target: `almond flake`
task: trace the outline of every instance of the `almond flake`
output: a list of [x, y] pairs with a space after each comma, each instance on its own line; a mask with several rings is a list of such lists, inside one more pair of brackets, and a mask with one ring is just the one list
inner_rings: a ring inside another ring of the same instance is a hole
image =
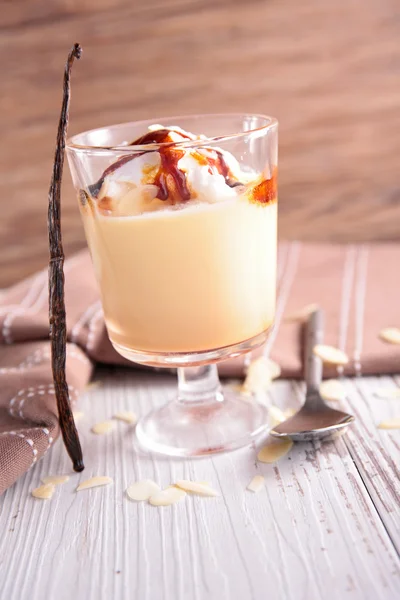
[[400, 398], [400, 388], [380, 388], [375, 391], [374, 395], [381, 398]]
[[58, 485], [62, 484], [68, 481], [69, 480], [69, 476], [63, 475], [59, 475], [61, 476], [47, 476], [42, 478], [42, 482], [45, 484], [49, 484]]
[[379, 336], [383, 341], [393, 344], [400, 344], [400, 329], [392, 327], [393, 328], [386, 328], [380, 331]]
[[255, 475], [247, 487], [247, 490], [251, 491], [255, 493], [259, 492], [264, 486], [265, 479], [264, 476], [259, 475]]
[[284, 322], [303, 322], [307, 319], [310, 314], [319, 308], [318, 304], [314, 303], [307, 305], [300, 309], [291, 313], [284, 318]]
[[97, 381], [92, 381], [87, 384], [84, 389], [85, 391], [90, 390], [95, 388], [100, 387], [104, 384], [103, 383], [101, 380], [95, 380]]
[[288, 408], [283, 411], [284, 413], [285, 419], [289, 419], [291, 417], [295, 414], [296, 414], [297, 410], [293, 408]]
[[270, 405], [268, 409], [268, 413], [269, 423], [270, 427], [272, 428], [286, 420], [286, 416], [285, 415], [281, 409], [274, 405]]
[[55, 489], [55, 485], [54, 485], [50, 483], [47, 483], [41, 486], [40, 486], [32, 491], [32, 496], [36, 498], [43, 499], [51, 499], [54, 493]]
[[74, 421], [76, 422], [80, 420], [84, 417], [84, 413], [81, 411], [73, 411], [73, 413]]
[[259, 393], [265, 392], [270, 388], [272, 381], [280, 376], [281, 370], [279, 365], [265, 356], [261, 356], [250, 363], [245, 380], [242, 387], [244, 392]]
[[328, 363], [336, 365], [346, 365], [349, 361], [348, 357], [344, 352], [339, 349], [332, 346], [320, 344], [315, 346], [313, 350], [314, 354], [320, 358], [324, 363]]
[[129, 424], [136, 424], [137, 420], [137, 417], [135, 413], [130, 411], [122, 411], [113, 415], [113, 418], [118, 420], [123, 421]]
[[186, 492], [176, 487], [170, 487], [166, 489], [161, 491], [160, 491], [153, 495], [149, 499], [149, 503], [154, 506], [168, 506], [176, 503], [183, 499], [186, 495]]
[[264, 362], [269, 370], [270, 372], [271, 379], [274, 380], [280, 377], [281, 373], [281, 368], [278, 363], [272, 360], [265, 357], [262, 357]]
[[80, 483], [76, 489], [76, 491], [79, 491], [92, 488], [95, 487], [109, 485], [107, 484], [113, 483], [113, 481], [110, 477], [106, 476], [97, 476], [90, 478]]
[[400, 417], [396, 417], [398, 418], [395, 418], [380, 422], [378, 426], [379, 429], [399, 429], [400, 427]]
[[[199, 481], [195, 483], [197, 483], [203, 486], [205, 486], [211, 488], [212, 484], [210, 482], [206, 481]], [[171, 485], [167, 486], [168, 488], [171, 487], [178, 487], [179, 490], [180, 488], [175, 484], [169, 484]]]
[[340, 401], [344, 400], [345, 396], [345, 390], [343, 386], [339, 380], [335, 379], [332, 379], [321, 382], [319, 390], [321, 395], [324, 400], [331, 401]]
[[284, 438], [268, 438], [266, 445], [263, 446], [258, 453], [257, 458], [260, 462], [269, 463], [273, 463], [277, 461], [284, 456], [289, 452], [293, 445], [292, 440], [288, 437]]
[[91, 431], [96, 434], [99, 435], [105, 434], [109, 433], [114, 430], [116, 425], [114, 421], [108, 420], [110, 421], [106, 421], [98, 423], [92, 426]]
[[179, 488], [191, 493], [198, 494], [204, 496], [210, 496], [214, 497], [219, 496], [219, 493], [208, 485], [204, 485], [203, 483], [186, 480], [179, 480], [174, 484]]
[[231, 382], [227, 384], [226, 383], [226, 388], [237, 394], [240, 394], [244, 396], [251, 396], [251, 393], [247, 391], [244, 387], [244, 382]]
[[137, 501], [141, 501], [148, 500], [152, 496], [156, 494], [161, 491], [160, 486], [155, 482], [151, 480], [147, 479], [133, 483], [127, 488], [126, 492], [128, 496], [131, 500]]

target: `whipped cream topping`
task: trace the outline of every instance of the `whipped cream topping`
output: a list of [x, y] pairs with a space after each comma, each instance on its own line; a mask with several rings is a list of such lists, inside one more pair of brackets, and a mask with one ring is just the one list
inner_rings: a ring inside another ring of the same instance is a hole
[[[129, 145], [136, 146], [147, 146], [151, 144], [164, 144], [153, 151], [146, 149], [123, 157], [111, 164], [104, 172], [99, 181], [89, 187], [90, 195], [97, 200], [98, 209], [107, 214], [126, 215], [140, 214], [144, 212], [174, 207], [188, 202], [215, 203], [236, 197], [243, 189], [243, 184], [255, 179], [256, 173], [242, 173], [238, 162], [232, 154], [223, 149], [204, 146], [205, 135], [198, 136], [177, 126], [165, 127], [161, 125], [149, 126], [149, 131]], [[194, 148], [174, 145], [181, 142], [201, 140], [202, 146]]]

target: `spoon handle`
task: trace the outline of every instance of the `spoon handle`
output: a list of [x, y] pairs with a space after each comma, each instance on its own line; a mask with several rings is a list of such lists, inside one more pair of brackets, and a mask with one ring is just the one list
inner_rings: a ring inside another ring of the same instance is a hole
[[308, 319], [306, 327], [305, 360], [305, 377], [307, 392], [319, 391], [320, 384], [322, 379], [322, 369], [323, 367], [321, 359], [316, 356], [313, 352], [315, 345], [323, 343], [323, 314], [322, 310], [318, 309], [311, 313]]

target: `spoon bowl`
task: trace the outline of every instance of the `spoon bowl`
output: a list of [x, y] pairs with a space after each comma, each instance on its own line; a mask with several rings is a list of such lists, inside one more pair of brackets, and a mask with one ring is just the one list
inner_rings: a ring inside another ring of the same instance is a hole
[[326, 440], [333, 439], [344, 433], [347, 426], [354, 421], [354, 417], [344, 412], [326, 406], [321, 397], [321, 405], [317, 408], [311, 408], [305, 404], [297, 413], [285, 421], [276, 426], [270, 431], [270, 435], [274, 437], [289, 437], [294, 441], [298, 442], [316, 440]]
[[347, 413], [329, 407], [324, 401], [319, 392], [319, 388], [322, 378], [322, 360], [314, 354], [313, 350], [316, 345], [322, 343], [323, 333], [323, 319], [322, 312], [319, 308], [310, 315], [307, 325], [305, 374], [307, 388], [305, 402], [301, 409], [293, 416], [273, 428], [269, 433], [274, 437], [289, 437], [294, 441], [329, 440], [343, 434], [348, 425], [354, 421], [354, 417]]

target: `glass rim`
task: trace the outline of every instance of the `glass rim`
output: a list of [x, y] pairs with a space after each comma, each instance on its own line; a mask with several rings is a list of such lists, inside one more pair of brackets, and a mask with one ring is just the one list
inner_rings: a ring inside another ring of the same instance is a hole
[[[159, 148], [170, 146], [191, 147], [212, 143], [216, 143], [238, 138], [262, 132], [265, 132], [278, 126], [278, 120], [271, 116], [259, 113], [231, 113], [218, 113], [190, 114], [177, 116], [161, 117], [150, 119], [124, 122], [108, 126], [100, 127], [84, 131], [68, 138], [66, 142], [66, 148], [76, 151], [88, 152], [92, 151], [101, 152], [119, 151], [117, 152], [153, 151]], [[179, 120], [190, 118], [208, 118], [226, 117], [259, 118], [266, 120], [267, 124], [244, 131], [228, 134], [221, 136], [208, 137], [203, 139], [191, 140], [186, 139], [178, 142], [167, 142], [138, 145], [95, 146], [76, 143], [74, 140], [83, 135], [102, 130], [123, 128], [133, 124], [153, 124], [162, 122], [176, 120], [179, 124]]]

